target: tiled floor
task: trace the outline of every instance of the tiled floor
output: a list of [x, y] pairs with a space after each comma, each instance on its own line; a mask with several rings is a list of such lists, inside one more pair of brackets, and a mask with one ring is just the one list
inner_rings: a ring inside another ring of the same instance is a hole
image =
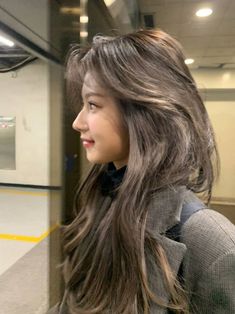
[[[50, 304], [56, 303], [60, 289], [60, 282], [61, 272], [57, 265], [59, 263], [60, 245], [60, 240], [58, 224], [60, 220], [60, 213], [61, 191], [50, 191], [35, 189], [0, 187], [0, 314], [45, 314]], [[55, 282], [55, 287], [52, 286], [51, 282]], [[51, 233], [52, 229], [56, 231]], [[54, 301], [51, 295], [56, 299]]]
[[19, 241], [5, 240], [1, 239], [0, 242], [0, 275], [2, 274], [16, 262], [32, 248], [36, 245], [36, 243], [32, 243]]
[[49, 306], [49, 284], [48, 286], [49, 278], [48, 255], [49, 244], [48, 237], [35, 246], [32, 250], [28, 252], [0, 276], [0, 314], [45, 314]]
[[20, 258], [39, 242], [38, 238], [48, 231], [49, 226], [48, 219], [48, 193], [44, 190], [22, 189], [0, 187], [0, 267], [0, 275], [4, 272]]

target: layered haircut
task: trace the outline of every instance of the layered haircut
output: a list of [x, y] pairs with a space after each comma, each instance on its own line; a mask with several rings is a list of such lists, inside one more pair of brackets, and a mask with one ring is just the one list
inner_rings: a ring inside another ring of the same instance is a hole
[[[106, 171], [107, 165], [93, 165], [88, 175], [77, 192], [74, 204], [75, 220], [65, 228], [64, 236], [66, 260], [64, 266], [64, 272], [68, 295], [67, 303], [72, 313], [113, 313], [117, 314], [126, 313], [130, 314], [149, 313], [151, 301], [180, 313], [187, 313], [187, 301], [177, 280], [172, 273], [163, 249], [146, 227], [146, 220], [151, 199], [160, 191], [173, 187], [184, 186], [196, 193], [204, 193], [210, 201], [215, 170], [218, 166], [218, 157], [212, 128], [205, 108], [194, 81], [185, 63], [181, 46], [172, 37], [160, 30], [142, 30], [131, 34], [114, 37], [96, 36], [89, 47], [75, 47], [70, 53], [67, 64], [67, 77], [69, 97], [78, 109], [82, 103], [81, 91], [85, 75], [88, 71], [108, 93], [116, 99], [129, 137], [129, 160], [123, 180], [118, 189], [115, 197], [105, 211], [100, 211], [99, 203], [102, 198], [100, 186], [102, 174]], [[170, 292], [171, 300], [169, 304], [151, 291], [146, 264], [146, 252], [152, 256], [163, 273], [165, 287]]]

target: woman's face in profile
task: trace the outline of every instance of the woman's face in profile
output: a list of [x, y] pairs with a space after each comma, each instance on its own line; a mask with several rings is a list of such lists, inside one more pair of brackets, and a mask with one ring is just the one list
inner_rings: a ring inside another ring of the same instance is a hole
[[83, 146], [85, 149], [87, 158], [90, 162], [100, 164], [111, 162], [113, 162], [116, 168], [119, 168], [127, 164], [129, 152], [129, 142], [128, 133], [123, 124], [121, 114], [118, 107], [117, 102], [113, 97], [108, 94], [106, 90], [99, 85], [92, 74], [88, 72], [85, 76], [82, 91], [83, 107], [82, 109], [73, 123], [73, 128], [81, 133], [81, 138]]

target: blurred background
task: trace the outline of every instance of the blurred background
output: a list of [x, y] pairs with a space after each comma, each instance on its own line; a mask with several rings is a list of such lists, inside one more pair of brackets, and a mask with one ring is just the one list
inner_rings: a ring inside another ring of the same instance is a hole
[[235, 56], [235, 2], [231, 0], [213, 0], [206, 1], [192, 0], [96, 0], [0, 0], [0, 192], [0, 307], [3, 314], [43, 314], [60, 299], [63, 286], [59, 265], [62, 259], [59, 226], [71, 219], [73, 198], [76, 187], [86, 171], [87, 165], [81, 150], [79, 136], [70, 128], [75, 115], [68, 107], [65, 91], [64, 68], [66, 55], [71, 45], [75, 43], [86, 44], [97, 32], [109, 35], [121, 34], [142, 28], [152, 29], [160, 28], [174, 36], [184, 48], [187, 63], [195, 79], [208, 111], [215, 130], [221, 161], [221, 175], [213, 191], [211, 207], [221, 212], [235, 223]]

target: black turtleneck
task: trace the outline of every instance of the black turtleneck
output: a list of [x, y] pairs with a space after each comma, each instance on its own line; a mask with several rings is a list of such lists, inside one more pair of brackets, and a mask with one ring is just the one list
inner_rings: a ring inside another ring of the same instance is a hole
[[115, 196], [116, 192], [116, 190], [122, 181], [124, 174], [126, 170], [126, 166], [122, 167], [123, 168], [116, 169], [113, 163], [109, 163], [106, 172], [105, 171], [101, 179], [101, 190], [102, 194], [106, 196], [108, 195], [112, 197], [112, 198]]

